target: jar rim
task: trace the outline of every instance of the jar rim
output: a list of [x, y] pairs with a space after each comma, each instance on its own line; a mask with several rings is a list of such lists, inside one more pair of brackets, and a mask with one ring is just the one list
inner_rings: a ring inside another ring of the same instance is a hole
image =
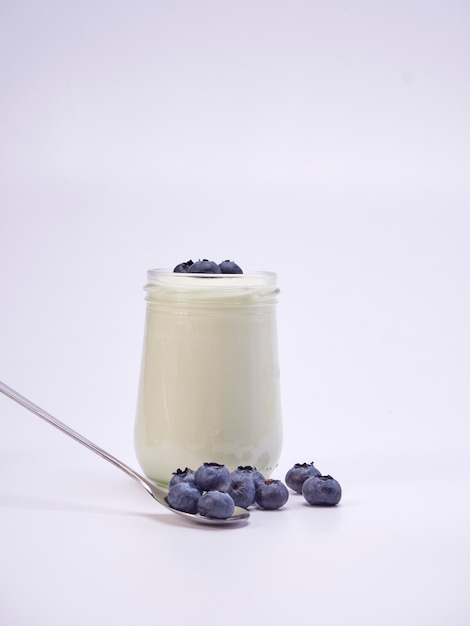
[[149, 285], [162, 285], [186, 289], [209, 289], [225, 287], [229, 288], [250, 287], [276, 287], [277, 276], [275, 272], [269, 271], [258, 271], [246, 272], [242, 274], [216, 274], [194, 273], [178, 273], [170, 269], [160, 268], [147, 270], [147, 280]]

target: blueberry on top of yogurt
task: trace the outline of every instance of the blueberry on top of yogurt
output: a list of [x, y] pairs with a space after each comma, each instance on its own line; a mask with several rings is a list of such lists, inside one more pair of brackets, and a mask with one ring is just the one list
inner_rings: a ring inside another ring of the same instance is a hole
[[225, 260], [219, 264], [219, 268], [223, 274], [242, 274], [243, 272], [239, 265], [237, 264], [233, 261], [229, 260]]
[[188, 260], [187, 262], [180, 263], [175, 267], [173, 271], [176, 273], [186, 273], [188, 272], [190, 267], [194, 264], [192, 260]]
[[216, 274], [243, 274], [243, 271], [239, 265], [233, 261], [227, 259], [218, 264], [207, 259], [199, 259], [198, 261], [194, 262], [190, 260], [186, 262], [182, 262], [175, 266], [173, 272], [178, 273], [193, 273]]
[[188, 271], [190, 273], [220, 274], [222, 273], [220, 267], [215, 262], [207, 260], [208, 259], [204, 259], [195, 262], [191, 265]]

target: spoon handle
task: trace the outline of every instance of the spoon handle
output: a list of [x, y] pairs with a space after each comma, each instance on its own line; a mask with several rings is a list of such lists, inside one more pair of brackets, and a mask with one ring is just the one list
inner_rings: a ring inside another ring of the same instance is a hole
[[136, 480], [154, 497], [161, 490], [160, 496], [164, 497], [166, 493], [147, 480], [124, 463], [71, 428], [23, 396], [4, 383], [0, 381], [0, 391], [8, 397], [49, 423], [103, 458], [116, 466], [124, 472]]

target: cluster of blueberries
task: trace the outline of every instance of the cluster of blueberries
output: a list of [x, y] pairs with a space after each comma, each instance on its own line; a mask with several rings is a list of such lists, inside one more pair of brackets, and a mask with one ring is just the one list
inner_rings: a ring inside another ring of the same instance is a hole
[[323, 476], [312, 463], [297, 463], [286, 473], [285, 482], [275, 479], [266, 479], [256, 468], [249, 466], [238, 466], [232, 473], [225, 465], [214, 462], [206, 462], [195, 470], [187, 468], [174, 472], [170, 481], [167, 501], [172, 508], [189, 513], [220, 519], [226, 519], [232, 516], [236, 506], [246, 508], [255, 504], [266, 510], [276, 510], [285, 505], [289, 497], [288, 487], [297, 493], [301, 493], [309, 504], [332, 506], [338, 504], [341, 498], [341, 488], [338, 482], [329, 475]]
[[287, 473], [285, 479], [287, 485], [295, 492], [302, 494], [307, 503], [311, 505], [328, 506], [335, 506], [340, 502], [342, 495], [342, 490], [339, 482], [330, 475], [322, 475], [320, 471], [315, 467], [313, 462], [309, 463], [296, 463]]
[[243, 274], [243, 272], [239, 265], [230, 260], [225, 260], [218, 264], [215, 262], [207, 259], [203, 259], [194, 262], [191, 260], [178, 264], [173, 271], [177, 273], [188, 273], [211, 274]]

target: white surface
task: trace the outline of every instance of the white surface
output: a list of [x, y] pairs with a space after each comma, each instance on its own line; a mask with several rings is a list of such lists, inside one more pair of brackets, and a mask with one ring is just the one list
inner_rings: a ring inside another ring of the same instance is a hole
[[0, 181], [1, 243], [0, 379], [133, 466], [132, 434], [144, 316], [143, 287], [147, 267], [167, 266], [192, 257], [233, 258], [246, 268], [277, 270], [282, 291], [279, 316], [285, 444], [279, 478], [294, 461], [312, 460], [342, 483], [345, 497], [336, 510], [315, 510], [293, 496], [284, 510], [272, 514], [255, 510], [247, 527], [225, 530], [191, 527], [161, 509], [126, 476], [8, 400], [0, 397], [0, 623], [12, 626], [154, 623], [237, 624], [243, 619], [280, 625], [301, 617], [326, 626], [467, 626], [470, 616], [467, 588], [469, 555], [469, 299], [470, 13], [467, 2], [230, 2], [17, 2], [0, 4]]

